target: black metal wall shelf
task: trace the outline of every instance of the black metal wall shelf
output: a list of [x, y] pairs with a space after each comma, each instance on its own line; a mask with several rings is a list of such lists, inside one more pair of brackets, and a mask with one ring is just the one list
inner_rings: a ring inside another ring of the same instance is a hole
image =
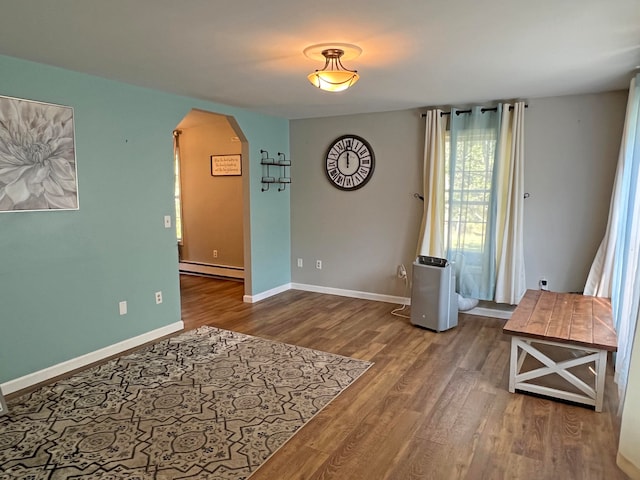
[[[263, 175], [261, 180], [263, 192], [268, 191], [271, 184], [278, 183], [279, 185], [278, 191], [284, 191], [287, 184], [291, 184], [290, 172], [287, 176], [287, 168], [290, 168], [291, 164], [291, 160], [286, 158], [285, 154], [280, 152], [277, 153], [278, 159], [271, 158], [267, 150], [261, 150], [261, 164], [263, 167]], [[271, 173], [270, 168], [275, 168], [279, 169], [277, 177]]]

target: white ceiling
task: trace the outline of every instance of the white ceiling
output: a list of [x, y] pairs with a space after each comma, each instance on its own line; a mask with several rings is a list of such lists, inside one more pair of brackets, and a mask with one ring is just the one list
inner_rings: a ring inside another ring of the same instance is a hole
[[[640, 63], [640, 0], [327, 0], [321, 1], [275, 0], [0, 0], [0, 54], [31, 60], [151, 88], [232, 105], [287, 118], [305, 118], [496, 100], [587, 93], [628, 88], [632, 70]], [[305, 76], [323, 65], [302, 55], [305, 47], [315, 43], [338, 42], [358, 45], [364, 51], [360, 57], [344, 64], [362, 74], [359, 83], [344, 93], [329, 93], [313, 88]]]

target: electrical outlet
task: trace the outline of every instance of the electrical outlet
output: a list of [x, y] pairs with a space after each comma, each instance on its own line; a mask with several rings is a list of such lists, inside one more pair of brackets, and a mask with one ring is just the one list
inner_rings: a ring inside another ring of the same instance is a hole
[[119, 314], [122, 315], [126, 315], [127, 313], [127, 301], [120, 301], [119, 304]]
[[406, 279], [407, 277], [407, 272], [405, 267], [404, 264], [399, 264], [397, 270], [397, 277], [400, 279]]
[[320, 260], [316, 260], [316, 269], [322, 269], [322, 261]]
[[218, 251], [219, 250], [215, 249], [213, 251], [213, 258], [218, 258]]
[[539, 280], [539, 289], [542, 290], [547, 291], [549, 290], [548, 281], [546, 278], [547, 277], [541, 277]]
[[298, 258], [297, 261], [297, 266], [298, 268], [302, 268], [303, 266], [303, 260], [302, 258]]
[[162, 297], [162, 292], [160, 291], [156, 292], [155, 293], [155, 300], [156, 304], [161, 304], [163, 300]]

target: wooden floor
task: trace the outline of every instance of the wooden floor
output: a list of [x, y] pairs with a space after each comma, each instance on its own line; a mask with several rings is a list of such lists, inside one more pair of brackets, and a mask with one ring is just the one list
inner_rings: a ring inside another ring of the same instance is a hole
[[627, 479], [615, 464], [619, 430], [617, 393], [609, 370], [603, 413], [595, 413], [592, 409], [508, 391], [509, 338], [501, 333], [504, 320], [460, 314], [458, 327], [438, 334], [412, 326], [408, 320], [391, 315], [392, 304], [291, 290], [255, 304], [242, 303], [243, 283], [182, 275], [181, 282], [183, 319], [187, 329], [207, 325], [375, 362], [374, 366], [306, 425], [252, 476], [250, 480], [299, 479], [367, 480], [454, 479]]

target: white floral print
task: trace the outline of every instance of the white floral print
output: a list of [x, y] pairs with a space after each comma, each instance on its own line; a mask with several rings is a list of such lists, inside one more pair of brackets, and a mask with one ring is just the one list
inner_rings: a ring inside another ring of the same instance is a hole
[[0, 97], [0, 211], [25, 210], [74, 209], [78, 207], [74, 140], [73, 113], [72, 108], [5, 97]]

